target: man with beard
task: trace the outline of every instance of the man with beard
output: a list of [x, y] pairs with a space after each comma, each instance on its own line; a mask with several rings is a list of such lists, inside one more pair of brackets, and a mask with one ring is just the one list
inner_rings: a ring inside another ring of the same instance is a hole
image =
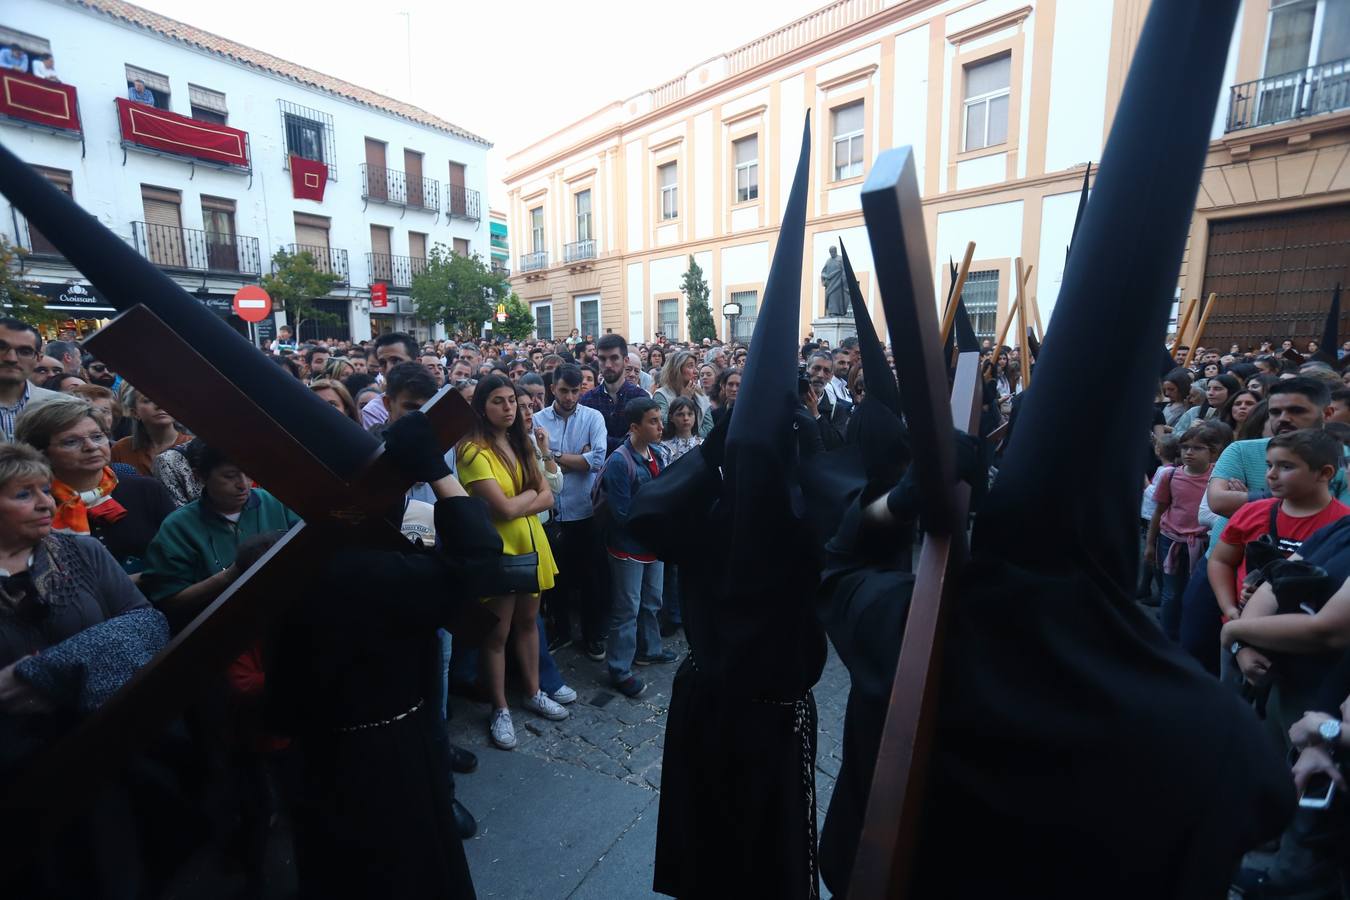
[[606, 334], [595, 345], [601, 365], [602, 383], [583, 395], [580, 402], [584, 405], [601, 413], [605, 420], [607, 435], [607, 454], [613, 452], [626, 439], [628, 432], [628, 424], [624, 409], [627, 402], [636, 399], [650, 399], [649, 395], [637, 385], [626, 379], [628, 349], [625, 338], [616, 334]]
[[844, 445], [843, 437], [853, 405], [846, 400], [840, 400], [831, 393], [829, 386], [834, 374], [832, 353], [823, 350], [814, 352], [807, 360], [806, 375], [810, 382], [813, 396], [804, 398], [806, 407], [810, 412], [820, 433], [821, 441], [826, 450], [832, 450]]

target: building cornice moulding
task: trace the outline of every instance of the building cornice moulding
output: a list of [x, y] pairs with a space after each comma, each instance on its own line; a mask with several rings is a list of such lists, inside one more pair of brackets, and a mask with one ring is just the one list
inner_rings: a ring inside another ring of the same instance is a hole
[[1005, 29], [1018, 25], [1031, 15], [1033, 6], [1027, 5], [1002, 15], [985, 21], [952, 34], [947, 35], [946, 40], [951, 44], [956, 46]]

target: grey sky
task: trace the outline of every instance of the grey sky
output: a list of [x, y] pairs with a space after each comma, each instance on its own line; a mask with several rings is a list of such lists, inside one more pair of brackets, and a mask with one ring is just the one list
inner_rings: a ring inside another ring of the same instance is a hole
[[[703, 60], [748, 41], [823, 5], [824, 0], [780, 0], [774, 4], [732, 3], [721, 0], [686, 0], [674, 6], [621, 0], [580, 0], [570, 3], [518, 0], [448, 3], [425, 0], [388, 0], [364, 8], [309, 0], [239, 0], [209, 4], [186, 0], [133, 0], [140, 5], [220, 35], [418, 105], [492, 141], [490, 199], [494, 208], [504, 208], [505, 157], [510, 153], [605, 105], [666, 81]], [[407, 59], [408, 25], [400, 10], [411, 12], [412, 88], [409, 92]]]

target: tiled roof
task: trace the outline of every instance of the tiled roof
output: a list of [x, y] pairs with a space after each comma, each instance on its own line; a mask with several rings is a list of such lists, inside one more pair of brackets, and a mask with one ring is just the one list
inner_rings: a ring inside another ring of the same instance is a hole
[[345, 98], [488, 147], [492, 144], [485, 139], [417, 107], [227, 39], [121, 0], [70, 0], [75, 4], [196, 47]]

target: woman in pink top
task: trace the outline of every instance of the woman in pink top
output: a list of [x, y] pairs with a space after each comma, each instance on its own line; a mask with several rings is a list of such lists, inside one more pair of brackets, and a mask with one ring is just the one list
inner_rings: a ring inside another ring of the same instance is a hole
[[1211, 419], [1191, 426], [1180, 438], [1181, 465], [1173, 468], [1163, 476], [1155, 492], [1156, 507], [1151, 523], [1145, 553], [1148, 561], [1161, 560], [1163, 568], [1160, 619], [1164, 633], [1175, 642], [1180, 640], [1181, 600], [1192, 572], [1202, 564], [1208, 538], [1208, 527], [1198, 521], [1199, 506], [1205, 492], [1213, 465], [1222, 450], [1232, 439], [1232, 430], [1220, 421]]

